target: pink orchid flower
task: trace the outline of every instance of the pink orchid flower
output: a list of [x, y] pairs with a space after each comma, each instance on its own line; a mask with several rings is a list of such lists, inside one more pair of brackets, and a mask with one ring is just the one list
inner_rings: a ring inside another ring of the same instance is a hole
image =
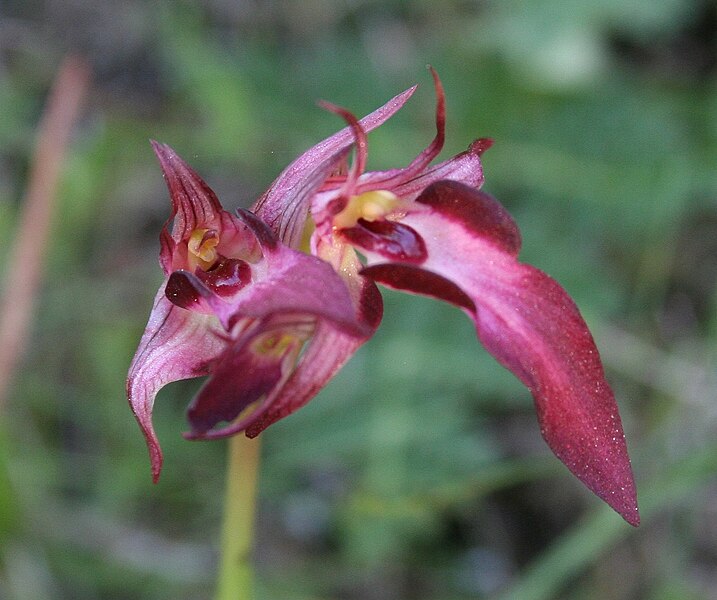
[[272, 406], [272, 398], [292, 376], [297, 361], [310, 363], [300, 371], [304, 378], [323, 380], [326, 370], [334, 368], [334, 360], [312, 353], [299, 360], [300, 349], [318, 331], [330, 331], [359, 343], [371, 335], [370, 319], [357, 319], [354, 302], [342, 278], [325, 261], [289, 248], [278, 240], [270, 228], [248, 210], [238, 210], [237, 217], [223, 210], [214, 192], [170, 147], [152, 142], [166, 179], [172, 204], [171, 215], [160, 236], [160, 263], [166, 277], [156, 296], [150, 317], [129, 371], [127, 386], [128, 400], [148, 443], [154, 480], [158, 480], [163, 456], [151, 420], [156, 393], [167, 383], [188, 378], [211, 375], [189, 407], [190, 438], [219, 436], [212, 428], [225, 421], [241, 429], [261, 417], [264, 410]]
[[[605, 376], [596, 345], [575, 303], [559, 284], [541, 271], [517, 260], [522, 238], [516, 224], [503, 205], [479, 189], [484, 182], [480, 156], [493, 142], [483, 138], [472, 143], [468, 150], [444, 162], [431, 165], [444, 143], [445, 109], [444, 91], [436, 74], [432, 70], [437, 96], [436, 137], [406, 168], [366, 173], [367, 134], [402, 107], [416, 88], [409, 89], [360, 121], [346, 110], [324, 103], [325, 107], [343, 117], [350, 125], [302, 154], [277, 179], [252, 210], [290, 247], [300, 248], [310, 235], [310, 252], [331, 264], [347, 285], [357, 316], [370, 331], [376, 328], [382, 312], [374, 281], [395, 289], [434, 297], [459, 307], [473, 321], [480, 341], [495, 358], [521, 380], [533, 395], [542, 435], [553, 452], [585, 485], [633, 525], [639, 525], [636, 491], [618, 408]], [[245, 428], [250, 437], [302, 405], [315, 394], [365, 339], [334, 327], [315, 330], [310, 349], [313, 357], [326, 356], [321, 378], [311, 380], [312, 373], [300, 374], [311, 364], [305, 360], [262, 413]], [[345, 161], [352, 146], [356, 149], [352, 166], [347, 169]]]

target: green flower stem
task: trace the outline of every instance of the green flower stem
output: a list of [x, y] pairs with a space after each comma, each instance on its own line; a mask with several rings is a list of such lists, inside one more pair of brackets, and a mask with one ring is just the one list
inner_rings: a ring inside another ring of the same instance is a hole
[[260, 446], [258, 438], [250, 439], [241, 434], [229, 438], [226, 493], [222, 543], [222, 551], [216, 600], [251, 600], [253, 596], [253, 581], [252, 552], [258, 471], [260, 455]]

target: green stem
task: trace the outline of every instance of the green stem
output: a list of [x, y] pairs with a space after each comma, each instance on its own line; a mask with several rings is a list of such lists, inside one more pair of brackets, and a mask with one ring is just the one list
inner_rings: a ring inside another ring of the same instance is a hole
[[229, 438], [227, 476], [221, 559], [216, 600], [251, 600], [253, 596], [253, 572], [251, 559], [256, 499], [256, 489], [260, 452], [259, 438], [250, 439], [240, 434]]

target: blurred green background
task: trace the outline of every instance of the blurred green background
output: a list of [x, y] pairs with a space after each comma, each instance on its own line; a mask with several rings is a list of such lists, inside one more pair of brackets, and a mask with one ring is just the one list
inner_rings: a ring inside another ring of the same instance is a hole
[[257, 536], [258, 599], [316, 600], [489, 599], [696, 599], [717, 597], [717, 14], [715, 3], [686, 0], [555, 0], [279, 1], [4, 0], [0, 8], [0, 239], [11, 246], [43, 103], [58, 65], [68, 51], [80, 52], [93, 64], [92, 90], [66, 160], [46, 274], [30, 343], [0, 418], [0, 599], [202, 599], [211, 597], [219, 537], [226, 444], [183, 441], [184, 411], [199, 382], [175, 383], [160, 392], [154, 418], [167, 457], [161, 482], [152, 486], [145, 445], [126, 403], [123, 381], [161, 278], [157, 235], [168, 213], [168, 197], [148, 138], [169, 142], [208, 180], [228, 208], [249, 205], [295, 155], [343, 125], [338, 118], [314, 106], [321, 97], [363, 115], [415, 82], [422, 86], [404, 110], [368, 139], [370, 168], [404, 166], [433, 136], [434, 99], [427, 62], [441, 73], [448, 99], [447, 158], [479, 136], [494, 137], [497, 143], [485, 156], [486, 189], [508, 206], [525, 236], [522, 258], [556, 277], [577, 301], [593, 331], [620, 406], [638, 483], [644, 525], [635, 531], [584, 489], [550, 453], [540, 437], [530, 395], [481, 348], [467, 319], [457, 310], [425, 299], [386, 293], [386, 319], [379, 333], [308, 407], [268, 429], [264, 437]]

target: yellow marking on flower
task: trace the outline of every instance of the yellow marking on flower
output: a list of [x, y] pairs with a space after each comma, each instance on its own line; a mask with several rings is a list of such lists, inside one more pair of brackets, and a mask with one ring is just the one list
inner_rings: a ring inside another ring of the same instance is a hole
[[214, 265], [218, 258], [218, 254], [216, 248], [219, 243], [219, 237], [215, 229], [195, 229], [192, 233], [187, 243], [188, 253], [188, 258], [190, 270], [195, 270], [197, 266], [205, 271], [209, 269]]
[[373, 221], [384, 217], [395, 210], [400, 202], [400, 200], [394, 193], [384, 190], [375, 190], [358, 195], [351, 198], [344, 209], [334, 217], [333, 225], [338, 229], [354, 227], [359, 219], [363, 219], [369, 221]]
[[299, 250], [307, 254], [311, 254], [311, 238], [316, 228], [314, 220], [310, 217], [308, 217], [303, 230]]
[[278, 358], [284, 355], [286, 351], [292, 347], [298, 340], [296, 336], [282, 332], [280, 333], [273, 333], [263, 336], [253, 344], [254, 351], [260, 354]]

